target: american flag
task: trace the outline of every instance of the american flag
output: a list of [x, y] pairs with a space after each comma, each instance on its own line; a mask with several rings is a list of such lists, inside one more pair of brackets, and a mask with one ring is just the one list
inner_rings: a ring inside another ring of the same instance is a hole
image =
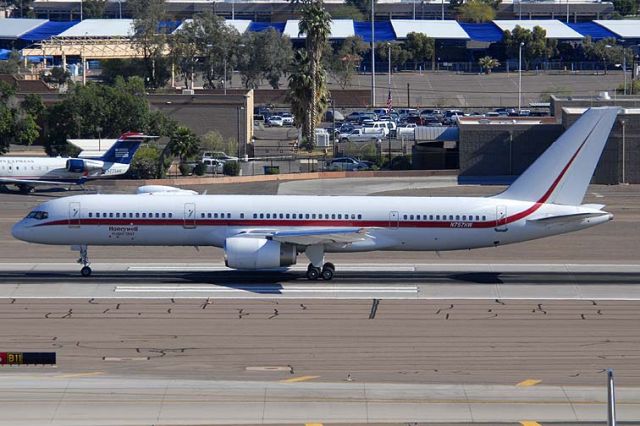
[[389, 90], [388, 95], [386, 107], [391, 111], [393, 108], [393, 103], [391, 90]]

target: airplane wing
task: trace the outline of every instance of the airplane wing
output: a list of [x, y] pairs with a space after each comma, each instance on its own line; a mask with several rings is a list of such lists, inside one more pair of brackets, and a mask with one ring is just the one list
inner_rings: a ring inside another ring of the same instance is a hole
[[71, 184], [77, 184], [83, 181], [79, 179], [72, 181], [54, 181], [40, 180], [18, 179], [4, 178], [0, 178], [0, 184], [15, 184], [38, 185], [65, 185], [67, 186]]
[[308, 246], [318, 244], [345, 243], [351, 243], [364, 240], [368, 238], [366, 228], [352, 227], [314, 229], [313, 228], [282, 231], [257, 230], [243, 234], [237, 235], [252, 238], [265, 238], [284, 243]]

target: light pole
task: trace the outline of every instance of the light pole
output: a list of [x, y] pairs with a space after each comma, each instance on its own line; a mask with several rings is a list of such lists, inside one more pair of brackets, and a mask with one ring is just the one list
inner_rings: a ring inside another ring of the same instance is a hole
[[375, 107], [376, 101], [375, 78], [375, 0], [371, 0], [371, 69], [372, 73], [371, 82], [371, 99], [372, 107]]
[[245, 140], [244, 149], [241, 150], [240, 133], [241, 126], [240, 125], [240, 111], [245, 109], [244, 108], [243, 106], [237, 106], [237, 134], [238, 150], [237, 148], [238, 155], [238, 159], [240, 160], [246, 152], [246, 139], [243, 140]]
[[122, 19], [122, 11], [121, 0], [118, 0], [119, 10], [119, 19]]
[[389, 94], [391, 91], [391, 48], [391, 44], [389, 43], [387, 43], [388, 51], [388, 84]]
[[567, 5], [566, 12], [566, 22], [569, 23], [570, 16], [569, 9], [569, 0], [567, 0], [566, 7]]
[[445, 19], [444, 8], [444, 0], [441, 0], [441, 20], [444, 20]]
[[616, 412], [615, 385], [614, 380], [613, 369], [607, 369], [607, 397], [608, 407], [607, 414], [607, 426], [616, 426]]
[[626, 183], [626, 150], [626, 143], [625, 139], [626, 135], [625, 122], [624, 120], [621, 120], [622, 132], [622, 184]]
[[520, 114], [522, 99], [522, 49], [524, 45], [524, 41], [519, 44], [519, 59], [518, 76], [519, 80], [518, 87], [518, 114]]
[[224, 95], [227, 95], [227, 59], [225, 55], [223, 63], [224, 70], [223, 73], [223, 83]]

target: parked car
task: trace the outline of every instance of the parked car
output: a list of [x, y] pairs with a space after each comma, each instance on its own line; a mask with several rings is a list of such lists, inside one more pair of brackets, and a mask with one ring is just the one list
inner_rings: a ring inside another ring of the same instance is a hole
[[283, 127], [284, 125], [284, 121], [282, 117], [283, 116], [275, 115], [268, 118], [266, 124], [271, 127]]
[[381, 129], [375, 129], [375, 131], [367, 132], [362, 128], [353, 129], [349, 134], [340, 134], [339, 138], [340, 142], [361, 142], [376, 141], [380, 141], [384, 139], [385, 135]]
[[202, 158], [203, 161], [207, 159], [215, 159], [223, 162], [223, 163], [227, 161], [238, 161], [239, 159], [238, 157], [227, 155], [226, 153], [222, 152], [204, 152]]
[[[325, 113], [324, 120], [324, 121], [329, 122], [333, 122], [334, 120], [334, 112], [333, 110], [329, 110]], [[337, 123], [341, 123], [345, 121], [345, 118], [343, 114], [338, 111], [335, 111], [335, 122]]]
[[286, 126], [293, 126], [294, 122], [294, 117], [291, 113], [285, 112], [280, 115], [282, 117], [283, 125]]
[[208, 159], [203, 159], [203, 161], [205, 168], [206, 173], [213, 174], [222, 174], [223, 172], [224, 166], [224, 162], [220, 160], [211, 158], [206, 158]]
[[353, 171], [366, 170], [370, 167], [367, 164], [353, 158], [349, 157], [339, 157], [341, 158], [336, 158], [330, 161], [327, 167], [328, 170], [337, 171]]

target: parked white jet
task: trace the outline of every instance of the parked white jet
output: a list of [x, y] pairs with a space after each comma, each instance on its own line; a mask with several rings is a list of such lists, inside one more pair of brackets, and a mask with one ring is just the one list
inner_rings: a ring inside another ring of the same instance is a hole
[[11, 184], [17, 186], [21, 191], [26, 193], [31, 192], [38, 185], [59, 185], [84, 184], [87, 180], [122, 175], [128, 171], [132, 158], [143, 140], [148, 137], [138, 133], [129, 132], [122, 135], [103, 156], [94, 158], [32, 157], [0, 157], [0, 184]]
[[273, 269], [293, 265], [301, 252], [310, 260], [307, 272], [308, 279], [332, 279], [335, 269], [333, 264], [323, 262], [325, 252], [363, 252], [377, 250], [416, 251], [453, 250], [495, 246], [524, 241], [580, 230], [612, 220], [613, 216], [602, 210], [603, 205], [582, 205], [583, 198], [617, 114], [617, 107], [590, 109], [528, 168], [506, 191], [491, 197], [352, 197], [224, 195], [199, 195], [191, 191], [162, 187], [143, 187], [134, 195], [83, 195], [61, 198], [43, 203], [12, 228], [14, 237], [28, 242], [74, 246], [81, 251], [82, 276], [91, 275], [87, 253], [87, 245], [186, 246], [214, 246], [224, 248], [227, 267], [244, 270]]

